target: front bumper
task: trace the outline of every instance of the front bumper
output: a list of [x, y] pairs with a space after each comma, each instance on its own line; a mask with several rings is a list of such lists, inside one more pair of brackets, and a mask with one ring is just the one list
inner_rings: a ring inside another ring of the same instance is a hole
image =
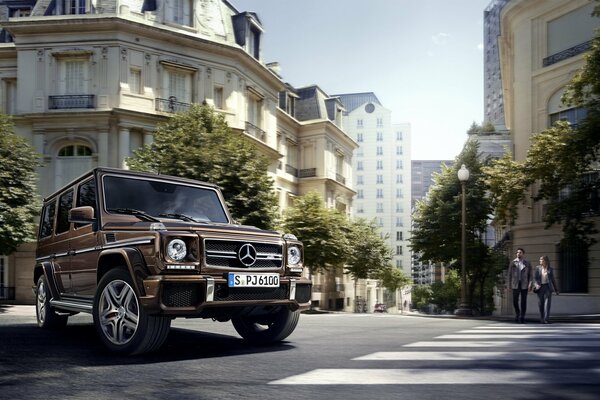
[[140, 300], [141, 304], [149, 314], [154, 315], [193, 316], [202, 317], [206, 315], [214, 316], [219, 314], [220, 307], [225, 315], [232, 308], [240, 308], [258, 306], [286, 306], [293, 310], [301, 310], [308, 309], [310, 304], [312, 284], [309, 279], [298, 277], [280, 277], [280, 287], [273, 288], [269, 287], [229, 288], [226, 279], [200, 275], [159, 275], [143, 278], [143, 288], [139, 288], [141, 293]]

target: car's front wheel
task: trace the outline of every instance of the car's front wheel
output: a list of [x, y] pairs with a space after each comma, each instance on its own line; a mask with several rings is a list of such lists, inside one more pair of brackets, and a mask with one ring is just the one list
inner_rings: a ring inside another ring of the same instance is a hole
[[274, 313], [258, 316], [245, 316], [232, 318], [232, 323], [236, 331], [246, 340], [252, 343], [265, 344], [282, 341], [290, 335], [295, 329], [299, 321], [300, 311], [290, 311], [287, 307], [282, 307]]
[[157, 350], [163, 343], [169, 332], [171, 319], [165, 317], [149, 316], [140, 305], [138, 298], [133, 287], [132, 279], [127, 271], [119, 268], [111, 270], [105, 274], [99, 283], [94, 301], [93, 316], [95, 327], [103, 343], [112, 351], [125, 354], [139, 354]]
[[54, 329], [64, 327], [67, 323], [68, 315], [64, 315], [58, 314], [54, 308], [50, 304], [50, 299], [51, 297], [46, 277], [42, 274], [37, 281], [36, 290], [36, 314], [38, 326], [43, 328]]

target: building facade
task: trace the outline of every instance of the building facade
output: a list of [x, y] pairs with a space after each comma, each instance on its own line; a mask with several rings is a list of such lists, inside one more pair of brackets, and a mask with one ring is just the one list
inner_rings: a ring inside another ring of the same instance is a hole
[[[567, 107], [561, 103], [561, 96], [572, 77], [584, 64], [584, 55], [589, 51], [599, 20], [591, 15], [595, 3], [585, 0], [511, 0], [503, 6], [500, 15], [500, 35], [498, 41], [502, 87], [504, 95], [504, 111], [506, 126], [510, 130], [515, 159], [520, 162], [525, 159], [532, 134], [548, 129], [556, 120], [565, 119], [574, 124], [585, 114], [585, 110]], [[513, 227], [500, 227], [508, 232], [507, 252], [512, 256], [516, 247], [526, 248], [526, 257], [534, 263], [543, 255], [548, 255], [557, 273], [557, 279], [561, 296], [553, 301], [552, 312], [587, 313], [596, 313], [600, 310], [600, 246], [596, 243], [584, 257], [589, 260], [589, 267], [575, 261], [582, 255], [567, 248], [561, 248], [562, 231], [560, 225], [546, 229], [543, 222], [544, 204], [534, 202], [527, 196], [528, 201], [519, 208], [519, 217]], [[589, 218], [597, 224], [599, 215], [593, 212]], [[503, 312], [510, 312], [510, 306], [506, 300], [503, 304]], [[532, 307], [530, 312], [535, 313], [537, 308]]]
[[[411, 137], [411, 128], [409, 124], [392, 124], [392, 112], [384, 107], [373, 92], [334, 95], [340, 98], [345, 108], [343, 117], [345, 129], [351, 137], [355, 139], [359, 146], [355, 153], [353, 165], [356, 193], [356, 199], [354, 203], [353, 216], [375, 221], [381, 230], [382, 234], [387, 236], [387, 242], [394, 253], [392, 264], [410, 276], [411, 270], [411, 260], [409, 247], [411, 214], [410, 201], [411, 197], [410, 190], [411, 165], [410, 161]], [[366, 302], [370, 310], [374, 303], [387, 301], [383, 297], [383, 290], [373, 282], [366, 290]], [[404, 295], [402, 302], [410, 303], [410, 299]], [[404, 305], [397, 305], [400, 309]], [[394, 303], [395, 299], [388, 302]]]
[[[39, 193], [45, 196], [91, 168], [101, 166], [128, 168], [125, 161], [135, 149], [152, 142], [155, 126], [177, 112], [184, 111], [193, 103], [206, 103], [224, 115], [233, 132], [243, 135], [271, 160], [269, 174], [274, 180], [281, 206], [285, 207], [293, 197], [310, 190], [320, 191], [329, 205], [351, 211], [353, 198], [351, 159], [356, 144], [341, 129], [341, 116], [334, 113], [341, 108], [335, 101], [325, 100], [327, 111], [308, 124], [298, 120], [288, 108], [280, 108], [280, 99], [289, 89], [273, 67], [265, 65], [261, 58], [262, 25], [256, 13], [238, 11], [230, 2], [223, 0], [101, 0], [90, 2], [3, 0], [0, 4], [0, 15], [2, 27], [0, 49], [0, 110], [13, 116], [18, 134], [28, 139], [42, 158], [44, 165], [39, 170]], [[20, 247], [19, 251], [1, 259], [2, 292], [14, 302], [32, 302], [32, 273], [35, 245], [30, 243]], [[296, 164], [296, 168], [314, 171], [310, 177], [283, 166]], [[297, 143], [296, 149], [286, 143]]]

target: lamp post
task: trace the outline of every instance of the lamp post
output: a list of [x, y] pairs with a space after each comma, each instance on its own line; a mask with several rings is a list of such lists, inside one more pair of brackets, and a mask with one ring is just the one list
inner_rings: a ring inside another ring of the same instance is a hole
[[457, 315], [466, 316], [472, 316], [472, 311], [467, 303], [466, 292], [466, 191], [465, 187], [470, 175], [469, 171], [463, 163], [457, 174], [462, 188], [462, 212], [461, 235], [461, 301], [459, 307], [456, 312]]

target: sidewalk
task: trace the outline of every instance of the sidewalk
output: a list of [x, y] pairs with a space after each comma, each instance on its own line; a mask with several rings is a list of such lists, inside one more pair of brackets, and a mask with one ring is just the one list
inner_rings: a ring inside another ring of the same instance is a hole
[[[389, 313], [389, 315], [407, 316], [429, 318], [448, 318], [482, 320], [489, 320], [503, 322], [509, 322], [514, 323], [514, 318], [512, 315], [498, 316], [494, 315], [488, 316], [481, 316], [465, 317], [448, 314], [430, 314], [408, 311], [402, 314], [398, 313]], [[551, 316], [550, 321], [556, 323], [600, 323], [600, 314], [589, 314], [571, 315], [561, 314]], [[5, 315], [28, 316], [35, 317], [36, 313], [35, 306], [31, 305], [4, 305], [0, 304], [0, 316]], [[526, 323], [539, 323], [539, 319], [532, 316], [526, 318]], [[320, 310], [319, 312], [311, 312], [315, 314], [344, 313], [342, 312], [332, 312]], [[380, 315], [378, 314], [370, 314], [373, 315]]]

